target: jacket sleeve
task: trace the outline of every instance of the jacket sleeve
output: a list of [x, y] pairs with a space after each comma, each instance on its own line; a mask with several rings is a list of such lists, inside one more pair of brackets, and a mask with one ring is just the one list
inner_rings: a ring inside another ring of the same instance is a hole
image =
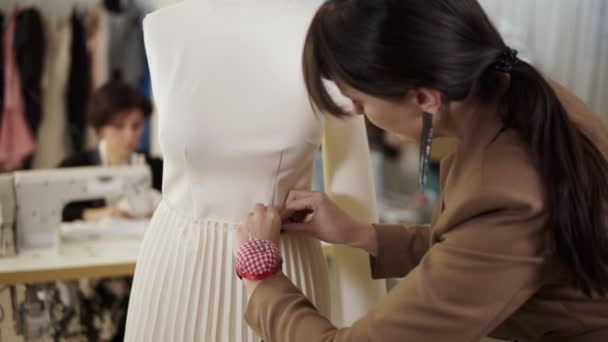
[[[500, 188], [465, 202], [461, 209], [467, 215], [443, 234], [405, 278], [367, 314], [348, 328], [338, 329], [317, 313], [315, 309], [284, 276], [278, 275], [262, 282], [256, 289], [249, 302], [246, 318], [254, 330], [268, 342], [288, 341], [293, 342], [351, 342], [432, 341], [476, 342], [491, 332], [532, 296], [542, 284], [542, 276], [545, 263], [544, 226], [545, 219], [541, 201], [523, 193]], [[395, 236], [403, 242], [408, 234], [391, 227], [392, 233], [380, 233], [381, 237]], [[386, 255], [404, 255], [401, 259], [407, 264], [415, 261], [403, 252], [391, 252]], [[386, 243], [379, 246], [397, 249], [397, 241], [394, 246]]]
[[373, 279], [390, 278], [400, 278], [405, 276], [416, 266], [417, 266], [430, 247], [430, 227], [427, 225], [414, 225], [410, 226], [392, 225], [375, 225], [378, 243], [378, 255], [370, 258], [371, 271]]

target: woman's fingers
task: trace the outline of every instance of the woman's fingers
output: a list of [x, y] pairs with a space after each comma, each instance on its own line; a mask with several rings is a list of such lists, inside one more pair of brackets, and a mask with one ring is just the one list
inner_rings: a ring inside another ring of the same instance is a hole
[[254, 208], [253, 214], [254, 213], [253, 217], [251, 217], [252, 222], [254, 222], [256, 226], [259, 226], [264, 222], [266, 213], [266, 206], [263, 205], [258, 203]]
[[307, 197], [315, 193], [314, 191], [294, 189], [289, 191], [288, 198], [293, 197], [294, 197], [294, 199], [298, 197]]
[[254, 216], [262, 216], [266, 211], [266, 207], [262, 204], [259, 203], [255, 205], [253, 213], [254, 213]]
[[303, 198], [292, 201], [288, 203], [286, 203], [285, 210], [287, 210], [293, 212], [299, 211], [310, 210], [314, 211], [316, 208], [315, 204], [317, 203], [313, 197], [306, 197], [308, 198]]
[[309, 215], [315, 211], [314, 200], [310, 197], [292, 201], [287, 205], [280, 214], [281, 222], [286, 223], [299, 223], [304, 221]]
[[283, 208], [280, 213], [281, 222], [287, 222], [292, 215], [296, 212], [295, 210], [291, 210], [286, 208]]
[[280, 215], [278, 211], [275, 207], [271, 205], [266, 208], [266, 216], [265, 218], [268, 223], [271, 224], [275, 222], [275, 220], [280, 220]]
[[296, 200], [313, 196], [316, 192], [304, 190], [291, 190], [288, 194], [286, 201], [286, 203], [288, 203], [294, 200]]
[[236, 255], [241, 246], [245, 241], [249, 240], [249, 231], [243, 220], [237, 227], [235, 236], [234, 237], [233, 253], [236, 257]]
[[318, 240], [318, 235], [317, 228], [314, 224], [308, 223], [290, 223], [292, 224], [287, 224], [282, 226], [283, 229], [287, 232], [305, 235], [311, 237], [317, 238]]
[[273, 217], [277, 215], [278, 213], [277, 209], [272, 205], [270, 205], [266, 207], [266, 214], [269, 216]]
[[238, 237], [242, 239], [244, 238], [248, 238], [249, 231], [245, 224], [243, 223], [242, 223], [237, 226], [237, 230], [236, 232]]
[[282, 221], [288, 221], [290, 216], [299, 211], [308, 210], [314, 211], [319, 206], [314, 204], [320, 204], [325, 196], [324, 192], [318, 192], [302, 190], [291, 190], [288, 195], [286, 200], [284, 209], [280, 213]]

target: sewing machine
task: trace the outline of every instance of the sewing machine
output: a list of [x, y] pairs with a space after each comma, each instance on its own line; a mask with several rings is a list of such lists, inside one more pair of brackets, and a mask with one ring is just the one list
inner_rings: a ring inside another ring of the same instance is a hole
[[14, 188], [13, 178], [12, 174], [2, 174], [0, 177], [0, 257], [12, 256], [16, 254], [15, 225], [15, 220], [16, 202]]
[[119, 200], [126, 201], [131, 213], [136, 215], [150, 212], [152, 207], [148, 194], [151, 184], [151, 171], [146, 165], [135, 166], [106, 168], [102, 167], [89, 167], [17, 172], [14, 175], [14, 179], [17, 207], [17, 239], [19, 248], [35, 248], [54, 247], [59, 245], [60, 236], [59, 231], [62, 219], [62, 213], [64, 206], [72, 202], [96, 199], [104, 199], [109, 203], [115, 203]]

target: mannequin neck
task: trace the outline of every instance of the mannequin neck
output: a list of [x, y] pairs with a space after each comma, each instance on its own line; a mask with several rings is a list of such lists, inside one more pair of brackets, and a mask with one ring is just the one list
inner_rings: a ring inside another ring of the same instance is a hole
[[281, 11], [293, 2], [295, 0], [195, 0], [198, 1], [204, 1], [208, 2], [211, 7], [215, 10], [220, 11], [240, 11], [245, 10], [249, 11], [254, 10], [261, 10], [265, 12], [270, 10]]

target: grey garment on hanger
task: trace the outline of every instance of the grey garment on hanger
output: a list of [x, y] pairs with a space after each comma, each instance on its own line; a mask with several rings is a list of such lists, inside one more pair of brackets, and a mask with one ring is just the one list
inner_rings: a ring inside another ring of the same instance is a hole
[[110, 72], [113, 79], [117, 78], [125, 81], [136, 87], [140, 87], [147, 73], [145, 48], [144, 47], [142, 23], [145, 11], [133, 1], [122, 1], [121, 13], [109, 12], [108, 21], [110, 34], [109, 51], [109, 58]]

